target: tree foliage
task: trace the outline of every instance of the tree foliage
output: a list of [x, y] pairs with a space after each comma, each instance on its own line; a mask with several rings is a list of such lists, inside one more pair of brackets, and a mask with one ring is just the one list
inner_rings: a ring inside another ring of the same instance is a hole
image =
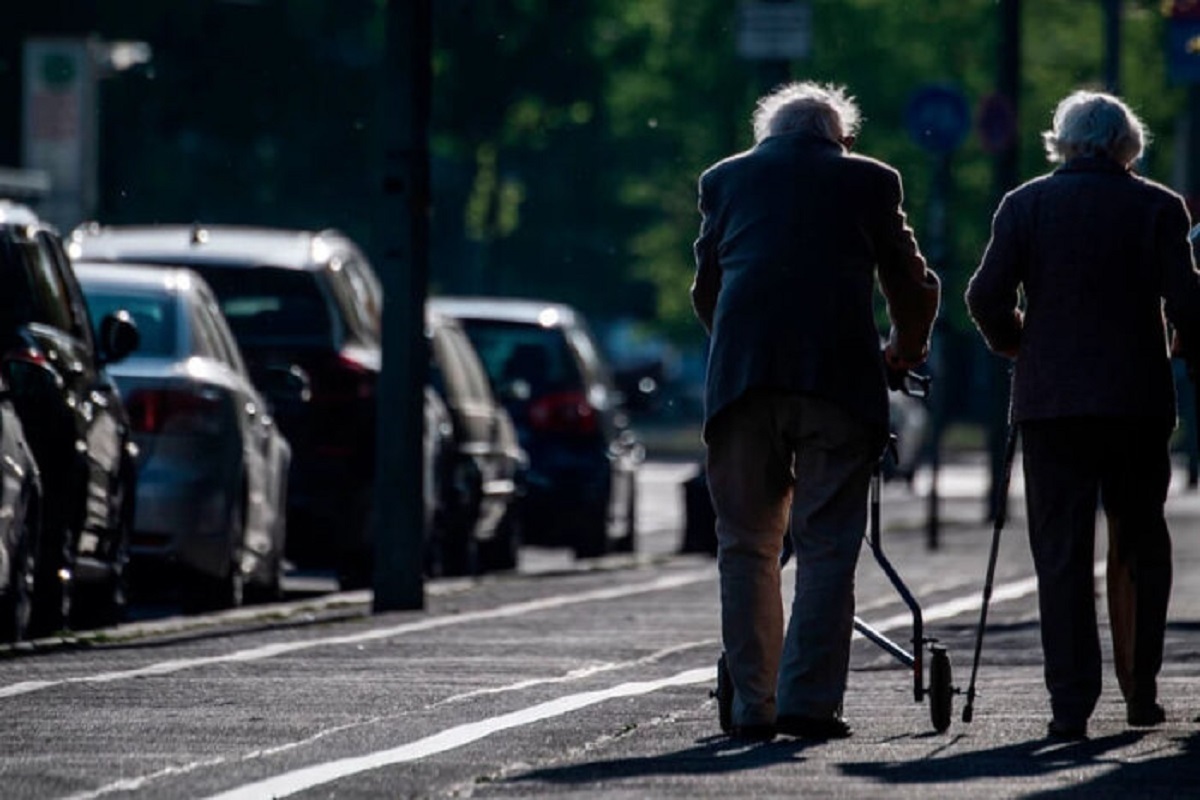
[[[696, 178], [713, 161], [751, 144], [750, 115], [758, 95], [782, 75], [736, 53], [736, 4], [725, 0], [434, 0], [434, 290], [536, 295], [571, 301], [597, 316], [626, 315], [652, 298], [654, 326], [680, 339], [700, 339], [688, 302], [696, 229]], [[253, 4], [192, 0], [114, 0], [99, 7], [101, 36], [148, 39], [155, 51], [152, 73], [108, 80], [104, 91], [104, 217], [114, 221], [215, 219], [269, 224], [338, 225], [371, 246], [375, 180], [375, 108], [380, 79], [384, 0], [262, 0]], [[928, 252], [935, 160], [915, 143], [905, 128], [905, 109], [915, 90], [931, 83], [960, 87], [974, 110], [996, 87], [999, 5], [993, 0], [808, 0], [813, 14], [811, 55], [785, 66], [789, 77], [844, 83], [859, 100], [866, 118], [857, 148], [894, 164], [904, 175], [909, 217]], [[1058, 99], [1073, 88], [1100, 84], [1103, 55], [1101, 0], [1023, 3], [1023, 50], [1018, 132], [1022, 178], [1047, 169], [1039, 138]], [[1174, 183], [1173, 143], [1183, 89], [1167, 85], [1161, 52], [1164, 20], [1155, 0], [1127, 0], [1123, 5], [1122, 92], [1157, 135], [1143, 167], [1151, 177]], [[997, 193], [991, 157], [974, 131], [952, 157], [946, 247], [937, 260], [947, 284], [945, 311], [951, 330], [967, 329], [960, 293], [984, 246]]]

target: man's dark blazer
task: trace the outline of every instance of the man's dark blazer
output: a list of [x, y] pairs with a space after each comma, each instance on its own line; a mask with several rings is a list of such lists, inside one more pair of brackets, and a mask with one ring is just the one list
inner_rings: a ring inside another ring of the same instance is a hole
[[1182, 197], [1165, 187], [1137, 176], [1107, 158], [1088, 157], [1071, 160], [1053, 172], [1022, 185], [1004, 197], [993, 219], [991, 240], [965, 294], [970, 314], [991, 349], [1016, 358], [1012, 405], [1014, 422], [1077, 416], [1121, 416], [1158, 418], [1173, 427], [1175, 423], [1175, 397], [1164, 308], [1184, 347], [1194, 352], [1200, 341], [1200, 283], [1188, 239], [1190, 219]]
[[891, 342], [899, 356], [917, 363], [925, 357], [940, 295], [939, 279], [927, 268], [903, 211], [900, 174], [881, 162], [847, 152], [840, 144], [805, 132], [766, 137], [753, 148], [714, 164], [699, 179], [700, 234], [694, 246], [697, 269], [691, 292], [694, 311], [711, 335], [705, 396], [706, 426], [727, 406], [753, 388], [819, 396], [832, 401], [881, 433], [887, 430], [886, 376], [874, 308], [874, 289], [877, 277], [892, 321]]

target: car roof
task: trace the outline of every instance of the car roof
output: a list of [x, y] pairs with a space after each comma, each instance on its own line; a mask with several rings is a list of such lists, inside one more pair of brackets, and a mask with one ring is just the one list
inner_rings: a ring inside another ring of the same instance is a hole
[[99, 261], [134, 260], [151, 263], [236, 263], [247, 266], [263, 266], [306, 270], [323, 268], [335, 248], [347, 246], [348, 240], [336, 231], [316, 231], [230, 225], [166, 224], [143, 226], [104, 226], [92, 223], [77, 228], [71, 235], [70, 250], [72, 257]]
[[202, 279], [191, 269], [127, 263], [91, 262], [83, 260], [73, 262], [73, 267], [80, 282], [89, 286], [106, 286], [138, 291], [153, 291], [171, 294], [185, 293], [197, 281]]
[[570, 327], [579, 321], [579, 313], [571, 306], [558, 302], [532, 299], [473, 296], [439, 296], [428, 299], [431, 309], [459, 318], [537, 325], [544, 327]]

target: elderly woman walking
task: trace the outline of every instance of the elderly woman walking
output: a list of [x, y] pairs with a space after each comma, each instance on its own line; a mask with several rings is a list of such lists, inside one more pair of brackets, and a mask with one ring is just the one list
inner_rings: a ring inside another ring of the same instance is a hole
[[1015, 360], [1011, 417], [1022, 438], [1030, 545], [1037, 574], [1045, 678], [1053, 717], [1047, 730], [1052, 738], [1082, 739], [1101, 692], [1101, 656], [1095, 607], [1093, 570], [1097, 499], [1109, 523], [1108, 596], [1116, 671], [1130, 726], [1156, 726], [1166, 718], [1156, 696], [1172, 575], [1171, 544], [1163, 510], [1171, 474], [1168, 441], [1177, 418], [1165, 311], [1186, 353], [1200, 346], [1200, 281], [1188, 241], [1190, 219], [1181, 196], [1132, 172], [1149, 134], [1125, 102], [1109, 94], [1077, 90], [1059, 103], [1044, 141], [1049, 158], [1062, 166], [1008, 193], [995, 213], [989, 245], [965, 293], [970, 313], [991, 350]]

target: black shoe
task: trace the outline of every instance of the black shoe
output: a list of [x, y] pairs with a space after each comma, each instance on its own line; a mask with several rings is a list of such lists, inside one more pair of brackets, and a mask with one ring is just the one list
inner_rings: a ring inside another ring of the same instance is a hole
[[1050, 739], [1065, 741], [1079, 741], [1087, 739], [1087, 727], [1086, 722], [1067, 722], [1054, 719], [1048, 724], [1047, 735]]
[[775, 725], [767, 724], [757, 724], [753, 725], [733, 726], [729, 732], [730, 738], [744, 742], [770, 742], [776, 738], [777, 730]]
[[840, 716], [820, 717], [792, 716], [780, 716], [777, 721], [777, 727], [780, 733], [793, 737], [816, 740], [844, 739], [852, 736], [852, 730], [849, 724]]
[[1145, 703], [1137, 702], [1129, 702], [1127, 706], [1127, 721], [1130, 726], [1139, 727], [1152, 727], [1163, 723], [1166, 718], [1165, 711], [1161, 705], [1156, 702]]

